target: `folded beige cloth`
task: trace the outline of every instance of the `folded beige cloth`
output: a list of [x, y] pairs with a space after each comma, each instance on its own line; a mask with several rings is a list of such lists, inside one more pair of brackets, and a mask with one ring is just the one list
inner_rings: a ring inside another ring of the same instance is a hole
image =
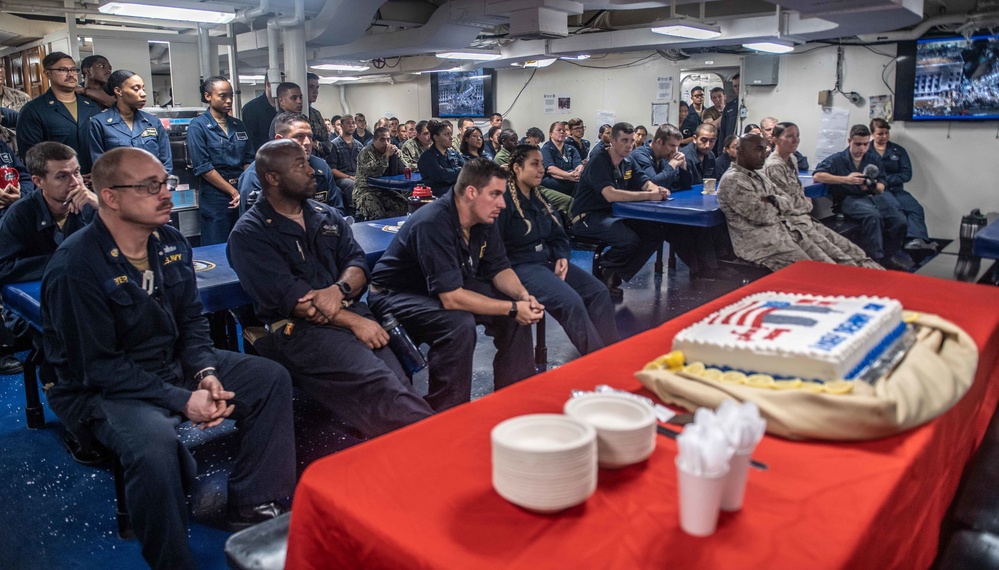
[[919, 425], [943, 413], [960, 400], [974, 382], [979, 353], [972, 339], [956, 325], [935, 315], [919, 314], [913, 324], [917, 334], [917, 342], [894, 371], [871, 385], [861, 381], [855, 382], [852, 393], [840, 395], [794, 390], [777, 390], [725, 383], [663, 370], [641, 370], [635, 374], [643, 385], [657, 394], [664, 402], [681, 406], [691, 411], [699, 407], [715, 408], [725, 399], [755, 402], [766, 420], [768, 433], [792, 439], [865, 440], [889, 436]]

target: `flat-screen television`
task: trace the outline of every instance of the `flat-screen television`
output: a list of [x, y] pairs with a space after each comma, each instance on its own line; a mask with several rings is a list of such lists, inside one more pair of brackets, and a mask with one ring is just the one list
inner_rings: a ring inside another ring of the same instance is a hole
[[480, 118], [488, 117], [493, 113], [495, 73], [494, 69], [484, 68], [473, 71], [443, 71], [431, 74], [431, 88], [432, 116], [443, 118], [459, 118], [463, 117]]
[[929, 38], [899, 43], [896, 76], [896, 119], [916, 121], [948, 120], [999, 120], [999, 35], [977, 35], [967, 39], [963, 37]]

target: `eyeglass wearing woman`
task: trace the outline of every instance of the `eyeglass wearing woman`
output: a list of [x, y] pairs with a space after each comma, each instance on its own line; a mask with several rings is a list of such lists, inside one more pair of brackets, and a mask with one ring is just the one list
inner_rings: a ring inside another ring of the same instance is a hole
[[131, 147], [144, 149], [158, 158], [168, 173], [172, 173], [173, 162], [171, 149], [167, 131], [156, 117], [142, 110], [147, 100], [143, 79], [132, 71], [122, 69], [112, 72], [104, 86], [105, 92], [115, 98], [116, 103], [91, 119], [89, 131], [89, 144], [91, 157], [94, 162], [107, 151], [120, 147]]
[[523, 284], [545, 307], [548, 312], [560, 323], [573, 344], [582, 355], [617, 341], [618, 336], [613, 307], [607, 287], [589, 273], [568, 262], [571, 251], [568, 238], [557, 215], [540, 193], [539, 188], [545, 170], [541, 151], [532, 145], [519, 145], [514, 148], [509, 162], [511, 173], [505, 198], [506, 205], [497, 221], [513, 268]]

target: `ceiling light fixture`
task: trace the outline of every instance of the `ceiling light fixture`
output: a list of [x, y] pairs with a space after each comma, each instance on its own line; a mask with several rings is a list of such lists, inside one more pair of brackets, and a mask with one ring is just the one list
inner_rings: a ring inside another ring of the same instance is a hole
[[423, 74], [445, 72], [454, 72], [465, 71], [461, 66], [457, 66], [446, 69], [439, 69], [425, 70], [416, 73]]
[[551, 65], [555, 62], [557, 58], [545, 58], [547, 59], [531, 60], [521, 63], [513, 63], [510, 65], [519, 67], [530, 68], [538, 68], [547, 67]]
[[361, 65], [339, 64], [319, 64], [310, 66], [312, 69], [328, 71], [352, 71], [359, 72], [369, 70], [370, 66]]
[[261, 75], [244, 75], [240, 74], [239, 77], [239, 81], [243, 83], [249, 83], [258, 81], [262, 81], [265, 79], [265, 75], [259, 74]]
[[792, 42], [784, 40], [775, 39], [765, 41], [745, 43], [741, 47], [761, 52], [777, 54], [783, 54], [791, 52], [794, 50], [795, 44]]
[[435, 54], [437, 58], [444, 59], [463, 60], [490, 61], [500, 59], [502, 55], [489, 52], [447, 52]]
[[665, 20], [655, 27], [651, 28], [652, 32], [660, 34], [689, 39], [704, 40], [717, 38], [721, 35], [721, 31], [719, 27], [694, 20], [693, 19], [675, 19]]
[[113, 1], [102, 3], [97, 10], [102, 13], [112, 15], [143, 18], [151, 18], [180, 21], [215, 24], [227, 24], [235, 18], [235, 14], [231, 7], [217, 4], [178, 1], [172, 0], [169, 5], [138, 0], [131, 0], [127, 2]]
[[588, 54], [580, 54], [575, 56], [560, 56], [560, 59], [567, 60], [586, 60], [592, 57]]

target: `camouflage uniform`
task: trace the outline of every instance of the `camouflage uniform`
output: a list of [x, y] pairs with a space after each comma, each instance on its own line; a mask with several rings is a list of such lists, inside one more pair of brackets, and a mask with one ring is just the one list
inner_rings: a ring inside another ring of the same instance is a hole
[[[8, 108], [15, 111], [19, 111], [27, 103], [32, 99], [26, 92], [4, 86], [0, 86], [0, 106]], [[16, 125], [10, 125], [4, 124], [0, 126], [0, 140], [2, 140], [16, 152], [17, 148], [16, 143]]]
[[358, 156], [353, 199], [356, 213], [363, 218], [370, 220], [401, 216], [406, 214], [408, 210], [408, 201], [403, 195], [396, 191], [377, 188], [368, 185], [367, 178], [380, 176], [388, 169], [390, 158], [379, 153], [372, 144], [364, 147]]
[[309, 120], [313, 136], [313, 147], [316, 155], [325, 160], [328, 156], [331, 148], [331, 140], [329, 131], [326, 127], [324, 118], [319, 110], [314, 107], [309, 107]]
[[418, 163], [420, 156], [428, 149], [422, 147], [419, 142], [418, 138], [415, 137], [404, 142], [401, 148], [401, 159], [404, 165], [410, 167], [414, 172], [418, 171]]
[[789, 228], [801, 247], [812, 259], [832, 263], [881, 269], [882, 267], [867, 256], [860, 247], [811, 217], [812, 203], [806, 196], [798, 176], [796, 160], [792, 157], [785, 163], [775, 151], [767, 158], [762, 171], [785, 201], [780, 213], [789, 223]]
[[[775, 271], [798, 261], [812, 259], [797, 243], [789, 227], [789, 222], [780, 215], [790, 205], [784, 196], [772, 183], [757, 172], [732, 164], [719, 182], [717, 196], [719, 206], [725, 216], [735, 255], [745, 260], [759, 264]], [[771, 203], [770, 198], [776, 198], [778, 205]]]

